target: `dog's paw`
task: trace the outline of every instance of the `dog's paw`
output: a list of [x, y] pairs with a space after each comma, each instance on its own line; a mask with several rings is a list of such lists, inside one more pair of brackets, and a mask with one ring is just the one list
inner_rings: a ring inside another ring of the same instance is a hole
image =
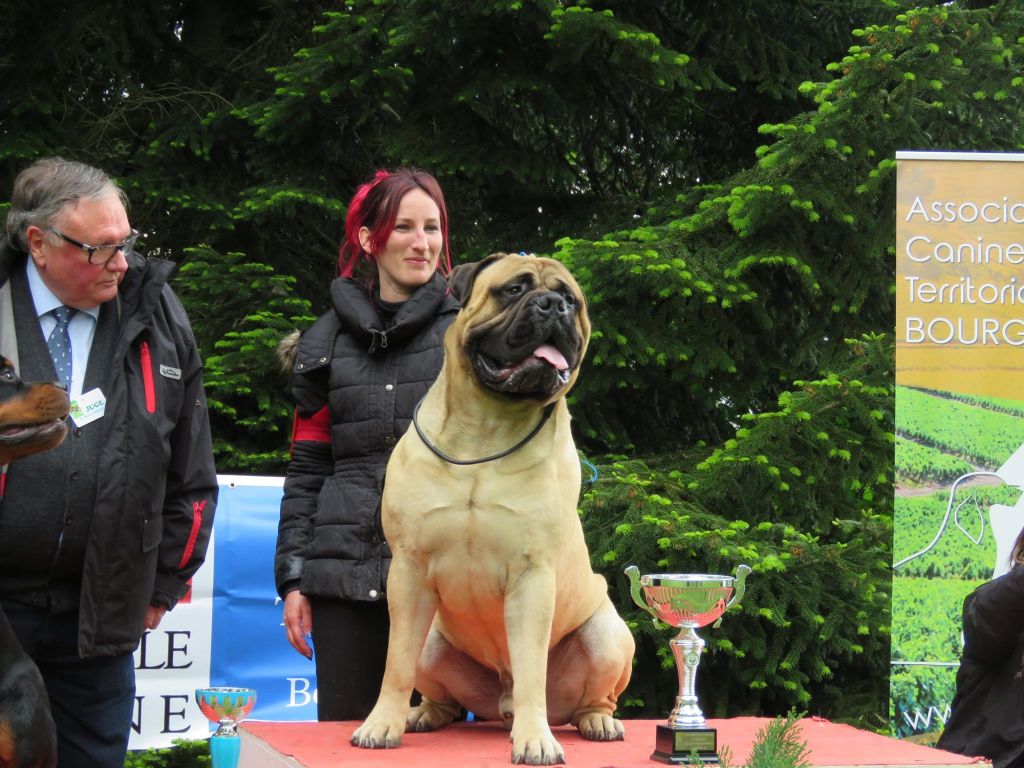
[[532, 734], [518, 735], [515, 726], [511, 735], [512, 747], [512, 762], [516, 764], [537, 765], [553, 765], [565, 763], [564, 750], [546, 726]]
[[401, 718], [388, 718], [371, 714], [367, 719], [351, 736], [350, 743], [355, 746], [374, 749], [387, 748], [395, 748], [400, 746], [405, 729], [405, 721]]
[[435, 730], [453, 721], [459, 716], [460, 710], [458, 704], [433, 701], [424, 697], [421, 703], [410, 710], [406, 720], [406, 730], [412, 732], [423, 732]]
[[581, 717], [577, 724], [578, 731], [585, 739], [597, 741], [611, 741], [624, 740], [624, 728], [621, 722], [607, 714], [598, 712], [592, 712]]

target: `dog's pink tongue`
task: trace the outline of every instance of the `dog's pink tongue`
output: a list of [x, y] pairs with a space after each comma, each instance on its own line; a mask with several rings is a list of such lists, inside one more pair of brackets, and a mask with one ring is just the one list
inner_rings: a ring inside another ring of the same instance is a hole
[[550, 344], [544, 344], [533, 351], [533, 356], [542, 359], [546, 361], [558, 370], [563, 371], [569, 367], [565, 358], [559, 350]]

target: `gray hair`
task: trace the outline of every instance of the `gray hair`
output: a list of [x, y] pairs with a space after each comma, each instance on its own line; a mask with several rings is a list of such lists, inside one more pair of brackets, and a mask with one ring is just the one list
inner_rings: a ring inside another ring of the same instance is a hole
[[127, 194], [104, 171], [78, 162], [64, 160], [61, 156], [39, 159], [20, 173], [15, 179], [11, 196], [11, 205], [6, 221], [6, 232], [13, 246], [25, 252], [29, 250], [26, 234], [29, 225], [44, 228], [52, 227], [64, 208], [83, 199], [95, 199], [114, 192], [124, 207], [128, 208]]

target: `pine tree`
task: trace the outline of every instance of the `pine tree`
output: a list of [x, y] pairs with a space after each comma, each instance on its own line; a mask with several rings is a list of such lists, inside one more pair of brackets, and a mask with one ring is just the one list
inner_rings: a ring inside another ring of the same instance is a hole
[[646, 572], [731, 574], [741, 562], [753, 567], [742, 603], [724, 616], [721, 627], [699, 631], [708, 644], [698, 673], [698, 692], [706, 715], [783, 714], [793, 707], [859, 718], [872, 727], [881, 726], [887, 687], [893, 452], [893, 350], [891, 339], [878, 335], [846, 344], [842, 366], [816, 380], [798, 381], [780, 396], [777, 409], [745, 416], [735, 436], [721, 445], [638, 459], [599, 461], [599, 481], [583, 496], [582, 518], [594, 566], [605, 574], [621, 613], [629, 617], [638, 640], [637, 667], [622, 707], [654, 716], [673, 702], [676, 682], [668, 641], [678, 630], [659, 629], [630, 601], [623, 569], [633, 563]]
[[595, 239], [560, 239], [554, 255], [571, 267], [588, 294], [596, 334], [573, 403], [582, 438], [593, 448], [646, 451], [691, 445], [699, 439], [720, 443], [740, 414], [769, 407], [788, 382], [820, 372], [845, 339], [894, 329], [895, 151], [905, 149], [1013, 151], [1022, 148], [1023, 80], [1014, 62], [1021, 61], [1024, 14], [1019, 6], [1003, 2], [992, 8], [965, 10], [953, 4], [907, 12], [890, 24], [857, 29], [849, 54], [828, 67], [834, 78], [800, 86], [815, 106], [784, 123], [762, 125], [760, 131], [775, 140], [759, 149], [753, 166], [719, 183], [688, 187], [649, 209], [639, 224]]

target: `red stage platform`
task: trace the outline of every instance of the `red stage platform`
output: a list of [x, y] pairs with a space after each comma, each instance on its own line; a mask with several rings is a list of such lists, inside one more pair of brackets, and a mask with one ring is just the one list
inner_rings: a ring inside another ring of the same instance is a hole
[[[324, 723], [285, 723], [248, 721], [241, 725], [242, 743], [240, 764], [242, 768], [377, 768], [400, 765], [421, 768], [497, 768], [511, 765], [508, 732], [498, 723], [456, 723], [432, 733], [406, 733], [401, 748], [388, 750], [362, 750], [347, 743], [358, 722]], [[809, 759], [814, 768], [883, 767], [990, 765], [988, 761], [963, 756], [890, 738], [817, 718], [810, 718], [800, 721], [801, 734], [809, 749]], [[569, 726], [554, 729], [570, 768], [652, 768], [660, 764], [648, 759], [654, 745], [656, 726], [661, 720], [625, 720], [626, 740], [622, 742], [588, 742]], [[770, 721], [764, 718], [735, 718], [708, 721], [718, 729], [720, 749], [726, 745], [731, 751], [733, 766], [744, 765], [757, 732]]]

